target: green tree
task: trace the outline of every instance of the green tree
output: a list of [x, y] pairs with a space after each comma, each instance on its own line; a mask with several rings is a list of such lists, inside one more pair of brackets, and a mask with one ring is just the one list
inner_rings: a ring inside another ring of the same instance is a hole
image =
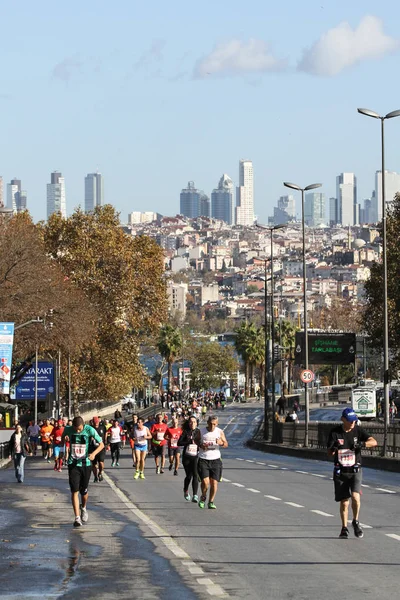
[[254, 378], [255, 366], [263, 366], [265, 358], [265, 338], [263, 328], [259, 328], [253, 323], [242, 322], [240, 326], [235, 330], [237, 334], [235, 341], [235, 347], [245, 364], [246, 384], [246, 394], [254, 396], [255, 390], [255, 383]]
[[168, 367], [168, 390], [172, 389], [171, 385], [173, 377], [172, 366], [176, 359], [182, 351], [182, 333], [179, 329], [170, 324], [166, 324], [161, 328], [157, 345], [159, 351], [162, 357], [166, 360]]
[[238, 363], [231, 346], [222, 346], [217, 342], [193, 342], [190, 347], [191, 373], [191, 388], [198, 391], [221, 387], [226, 381], [230, 380], [238, 368]]
[[291, 321], [284, 319], [274, 324], [276, 325], [275, 336], [277, 341], [282, 348], [283, 357], [287, 364], [287, 379], [285, 387], [290, 393], [292, 378], [294, 355], [295, 339], [295, 334], [298, 329]]

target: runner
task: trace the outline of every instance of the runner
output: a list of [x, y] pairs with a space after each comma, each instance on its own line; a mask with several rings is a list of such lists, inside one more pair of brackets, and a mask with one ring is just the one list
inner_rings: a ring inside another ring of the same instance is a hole
[[62, 442], [62, 436], [64, 431], [64, 427], [63, 420], [59, 419], [57, 423], [53, 429], [51, 436], [53, 447], [53, 454], [55, 463], [54, 470], [61, 473], [62, 471], [63, 459], [65, 452], [65, 448]]
[[135, 447], [134, 449], [135, 441], [135, 430], [137, 426], [138, 420], [138, 415], [133, 413], [132, 418], [132, 422], [129, 424], [128, 429], [129, 442], [132, 452], [132, 456], [133, 466], [136, 470], [136, 464]]
[[46, 419], [43, 425], [40, 430], [41, 442], [42, 454], [44, 459], [50, 463], [51, 453], [51, 436], [53, 428], [50, 424], [49, 419]]
[[190, 483], [192, 482], [192, 494], [193, 492], [192, 502], [197, 503], [199, 499], [198, 496], [198, 487], [199, 485], [197, 467], [198, 455], [198, 451], [201, 440], [201, 436], [196, 417], [190, 417], [188, 423], [184, 426], [182, 434], [178, 441], [178, 445], [183, 447], [183, 453], [182, 462], [186, 476], [184, 482], [184, 497], [186, 501], [190, 501], [191, 499], [189, 492]]
[[179, 426], [177, 417], [172, 417], [172, 426], [167, 429], [165, 436], [168, 442], [169, 463], [169, 472], [174, 468], [174, 475], [178, 477], [178, 471], [180, 463], [181, 449], [178, 445], [178, 441], [182, 433], [182, 428]]
[[201, 410], [202, 420], [206, 421], [207, 407], [205, 400], [204, 403], [201, 408]]
[[[74, 527], [80, 527], [84, 523], [88, 521], [87, 504], [88, 496], [88, 488], [91, 472], [91, 462], [95, 459], [96, 455], [102, 451], [104, 447], [103, 441], [95, 429], [89, 425], [85, 425], [82, 417], [74, 417], [72, 426], [65, 427], [62, 438], [62, 443], [69, 442], [70, 446], [70, 451], [68, 459], [69, 482], [71, 491], [71, 496], [72, 504], [75, 516]], [[90, 438], [92, 438], [100, 445], [89, 455], [89, 446]], [[81, 496], [81, 507], [79, 501], [79, 493]]]
[[361, 451], [362, 447], [372, 448], [377, 446], [377, 441], [357, 424], [358, 418], [353, 409], [349, 407], [342, 411], [342, 425], [335, 426], [330, 432], [328, 440], [328, 456], [334, 456], [334, 472], [333, 477], [336, 502], [340, 502], [340, 512], [342, 527], [339, 538], [345, 539], [349, 538], [348, 522], [349, 500], [351, 500], [353, 516], [352, 525], [356, 538], [362, 538], [364, 534], [359, 522], [361, 482], [362, 482]]
[[[161, 413], [156, 414], [156, 422], [151, 426], [150, 431], [152, 435], [152, 449], [155, 461], [156, 469], [156, 474], [164, 473], [166, 446], [167, 442], [165, 438], [165, 434], [168, 428], [166, 424], [162, 422], [163, 417]], [[160, 456], [161, 458], [161, 467], [160, 464]]]
[[208, 505], [208, 509], [216, 509], [214, 501], [216, 495], [218, 484], [222, 476], [222, 465], [220, 448], [227, 448], [228, 444], [224, 432], [218, 426], [218, 416], [209, 416], [207, 423], [207, 427], [201, 430], [201, 442], [198, 457], [198, 473], [201, 480], [201, 488], [202, 494], [198, 504], [200, 508], [204, 508], [207, 498], [208, 487], [210, 490]]
[[30, 421], [30, 423], [27, 429], [27, 432], [33, 453], [34, 456], [36, 456], [38, 443], [39, 439], [40, 428], [38, 424], [33, 421]]
[[111, 462], [111, 467], [119, 466], [120, 451], [121, 437], [121, 428], [117, 420], [114, 418], [112, 425], [107, 432], [108, 440], [110, 444], [111, 454], [112, 464]]
[[[100, 420], [98, 416], [92, 418], [93, 427], [100, 437], [104, 445], [103, 449], [97, 454], [92, 462], [92, 470], [94, 477], [94, 483], [103, 481], [103, 477], [105, 458], [106, 451], [105, 447], [106, 437], [107, 431], [105, 426]], [[92, 453], [98, 446], [98, 442], [92, 437], [90, 441], [89, 452]]]
[[144, 473], [145, 463], [146, 456], [148, 448], [148, 440], [152, 440], [152, 435], [149, 430], [144, 424], [144, 419], [140, 417], [134, 430], [134, 446], [135, 460], [136, 470], [134, 475], [134, 479], [145, 479]]

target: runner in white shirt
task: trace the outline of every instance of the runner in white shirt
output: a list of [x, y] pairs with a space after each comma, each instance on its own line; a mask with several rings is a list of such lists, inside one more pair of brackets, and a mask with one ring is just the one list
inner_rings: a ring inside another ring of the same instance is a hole
[[152, 440], [152, 435], [149, 430], [144, 424], [144, 419], [140, 417], [134, 430], [134, 446], [136, 469], [134, 476], [134, 479], [145, 479], [144, 473], [145, 461], [148, 449], [148, 440]]
[[222, 477], [222, 465], [220, 449], [229, 447], [223, 430], [218, 427], [218, 416], [209, 416], [207, 423], [207, 427], [201, 430], [201, 442], [198, 457], [198, 473], [201, 480], [201, 488], [202, 494], [198, 504], [200, 508], [205, 508], [207, 497], [208, 488], [210, 487], [210, 491], [208, 505], [208, 509], [216, 509], [214, 501], [216, 495], [218, 484]]
[[111, 467], [119, 466], [120, 451], [121, 437], [121, 428], [117, 420], [112, 420], [112, 427], [108, 429], [107, 433], [109, 440], [110, 445], [112, 462]]

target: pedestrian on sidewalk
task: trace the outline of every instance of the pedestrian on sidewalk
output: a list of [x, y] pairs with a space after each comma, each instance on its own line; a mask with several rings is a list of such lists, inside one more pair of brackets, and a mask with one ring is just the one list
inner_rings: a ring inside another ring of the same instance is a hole
[[26, 455], [31, 453], [31, 450], [27, 434], [18, 422], [15, 426], [15, 430], [11, 436], [9, 443], [9, 458], [14, 460], [15, 474], [18, 483], [23, 483], [24, 479], [24, 466]]

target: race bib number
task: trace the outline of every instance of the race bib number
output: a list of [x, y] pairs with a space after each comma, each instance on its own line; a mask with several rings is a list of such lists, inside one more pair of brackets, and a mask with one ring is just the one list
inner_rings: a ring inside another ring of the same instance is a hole
[[71, 449], [71, 455], [73, 459], [75, 459], [79, 460], [86, 457], [86, 444], [72, 444]]
[[354, 466], [356, 461], [355, 456], [355, 452], [352, 450], [343, 449], [339, 449], [338, 452], [338, 460], [341, 465], [345, 467], [349, 467]]
[[56, 442], [60, 442], [62, 438], [62, 436], [56, 436], [55, 440]]
[[196, 444], [189, 444], [187, 447], [186, 454], [190, 456], [197, 456], [198, 450], [198, 448]]
[[49, 438], [50, 437], [50, 433], [48, 432], [46, 432], [45, 435], [46, 438]]
[[216, 441], [206, 441], [205, 444], [207, 448], [207, 450], [214, 450], [218, 448], [218, 444], [216, 444]]
[[163, 441], [164, 439], [164, 433], [158, 431], [156, 437], [157, 440], [159, 441]]
[[139, 445], [145, 445], [146, 443], [146, 438], [145, 440], [144, 436], [141, 436], [136, 438], [136, 444]]
[[178, 439], [176, 438], [171, 438], [170, 443], [171, 448], [176, 448], [178, 445]]

